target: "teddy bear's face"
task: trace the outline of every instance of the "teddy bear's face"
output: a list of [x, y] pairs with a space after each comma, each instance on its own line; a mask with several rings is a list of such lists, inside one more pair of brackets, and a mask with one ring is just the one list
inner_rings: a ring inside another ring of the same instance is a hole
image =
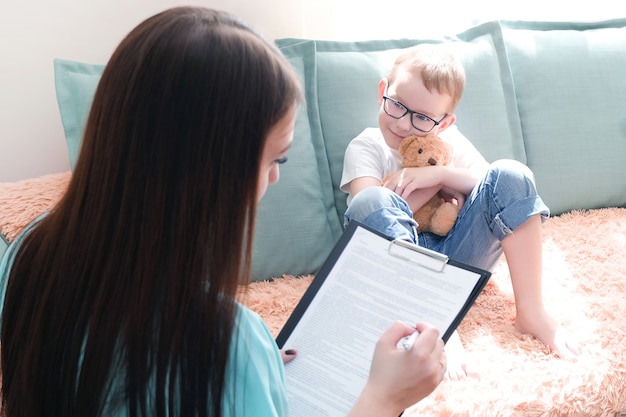
[[445, 142], [437, 136], [433, 134], [429, 134], [425, 136], [418, 136], [414, 135], [404, 138], [401, 142], [399, 148], [399, 152], [403, 159], [403, 167], [419, 167], [431, 165], [447, 165], [451, 163], [452, 159], [452, 150], [449, 144]]

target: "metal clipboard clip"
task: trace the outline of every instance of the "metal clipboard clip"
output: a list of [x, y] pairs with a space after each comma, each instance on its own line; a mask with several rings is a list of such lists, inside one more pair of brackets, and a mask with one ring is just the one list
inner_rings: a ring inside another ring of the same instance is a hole
[[449, 259], [446, 255], [440, 253], [414, 244], [403, 240], [395, 239], [389, 243], [388, 253], [393, 256], [418, 264], [421, 266], [436, 272], [442, 272]]

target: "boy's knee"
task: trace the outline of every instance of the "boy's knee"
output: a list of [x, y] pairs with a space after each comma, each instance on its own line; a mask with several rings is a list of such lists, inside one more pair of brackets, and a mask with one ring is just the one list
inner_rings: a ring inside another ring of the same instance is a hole
[[491, 164], [491, 169], [495, 171], [499, 181], [503, 181], [515, 183], [521, 183], [526, 182], [535, 184], [535, 177], [530, 168], [522, 163], [513, 159], [501, 159]]
[[495, 161], [491, 164], [490, 169], [496, 171], [500, 177], [509, 177], [513, 179], [524, 179], [528, 178], [534, 182], [534, 176], [531, 170], [524, 164], [516, 160], [505, 159]]
[[382, 208], [397, 207], [403, 209], [407, 206], [408, 207], [407, 203], [395, 193], [387, 188], [380, 186], [376, 187], [369, 187], [362, 190], [355, 196], [353, 198], [348, 209], [352, 208], [369, 212], [373, 212]]
[[536, 188], [534, 175], [530, 169], [524, 164], [516, 160], [504, 159], [493, 162], [490, 167], [490, 174], [497, 178], [496, 184], [501, 188], [514, 189], [519, 188], [531, 193], [536, 193]]
[[362, 190], [353, 197], [345, 214], [345, 218], [346, 224], [351, 219], [359, 220], [365, 218], [371, 214], [382, 209], [397, 208], [413, 216], [407, 203], [399, 196], [392, 191], [382, 186], [377, 187], [369, 187]]
[[381, 203], [385, 204], [385, 202], [389, 201], [391, 197], [392, 191], [386, 188], [381, 186], [375, 187], [369, 187], [362, 190], [352, 199], [352, 204], [356, 202], [358, 204], [377, 204]]

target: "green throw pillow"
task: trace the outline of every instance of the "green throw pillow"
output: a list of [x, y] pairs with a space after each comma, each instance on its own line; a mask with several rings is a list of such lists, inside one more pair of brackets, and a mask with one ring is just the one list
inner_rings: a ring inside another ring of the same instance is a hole
[[96, 88], [101, 76], [104, 66], [59, 59], [54, 59], [54, 68], [56, 95], [68, 148], [71, 170], [75, 166], [85, 125]]
[[3, 256], [6, 251], [8, 247], [8, 241], [6, 237], [1, 232], [0, 235], [0, 263], [1, 263]]
[[610, 21], [590, 23], [550, 22], [502, 22], [505, 44], [512, 71], [529, 167], [535, 172], [539, 192], [554, 214], [580, 209], [626, 205], [626, 165], [624, 161], [626, 154], [626, 78], [623, 73], [626, 66], [626, 18]]
[[[288, 153], [288, 162], [281, 166], [280, 180], [277, 184], [270, 186], [259, 204], [255, 236], [253, 266], [253, 278], [257, 280], [280, 276], [284, 274], [299, 275], [317, 272], [342, 233], [341, 224], [334, 208], [330, 175], [326, 161], [320, 154], [320, 148], [323, 144], [311, 133], [316, 124], [310, 122], [312, 108], [307, 102], [301, 105], [298, 111], [292, 146]], [[311, 65], [309, 61], [312, 57], [299, 53], [312, 45], [302, 44], [289, 49], [288, 59], [298, 73], [308, 89], [306, 71]]]

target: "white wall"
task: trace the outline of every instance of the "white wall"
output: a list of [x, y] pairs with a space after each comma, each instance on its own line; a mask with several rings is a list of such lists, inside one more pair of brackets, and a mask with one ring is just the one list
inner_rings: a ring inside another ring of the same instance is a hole
[[271, 39], [282, 37], [298, 37], [322, 39], [365, 39], [399, 37], [417, 37], [430, 34], [449, 34], [462, 29], [477, 21], [501, 18], [512, 20], [593, 20], [626, 17], [626, 2], [603, 0], [576, 4], [562, 0], [528, 0], [516, 2], [502, 2], [498, 0], [449, 0], [444, 4], [413, 0], [101, 0], [4, 0], [0, 13], [0, 182], [8, 182], [69, 170], [69, 162], [54, 89], [53, 58], [60, 58], [91, 63], [105, 63], [121, 39], [140, 21], [161, 10], [178, 5], [193, 4], [223, 9], [242, 17]]
[[69, 170], [69, 162], [54, 87], [53, 59], [57, 57], [91, 63], [105, 63], [121, 39], [140, 21], [163, 9], [179, 5], [194, 4], [223, 9], [242, 17], [271, 39], [279, 37], [303, 37], [301, 0], [197, 0], [193, 3], [182, 0], [9, 0], [4, 2], [0, 16], [0, 182], [8, 182]]

